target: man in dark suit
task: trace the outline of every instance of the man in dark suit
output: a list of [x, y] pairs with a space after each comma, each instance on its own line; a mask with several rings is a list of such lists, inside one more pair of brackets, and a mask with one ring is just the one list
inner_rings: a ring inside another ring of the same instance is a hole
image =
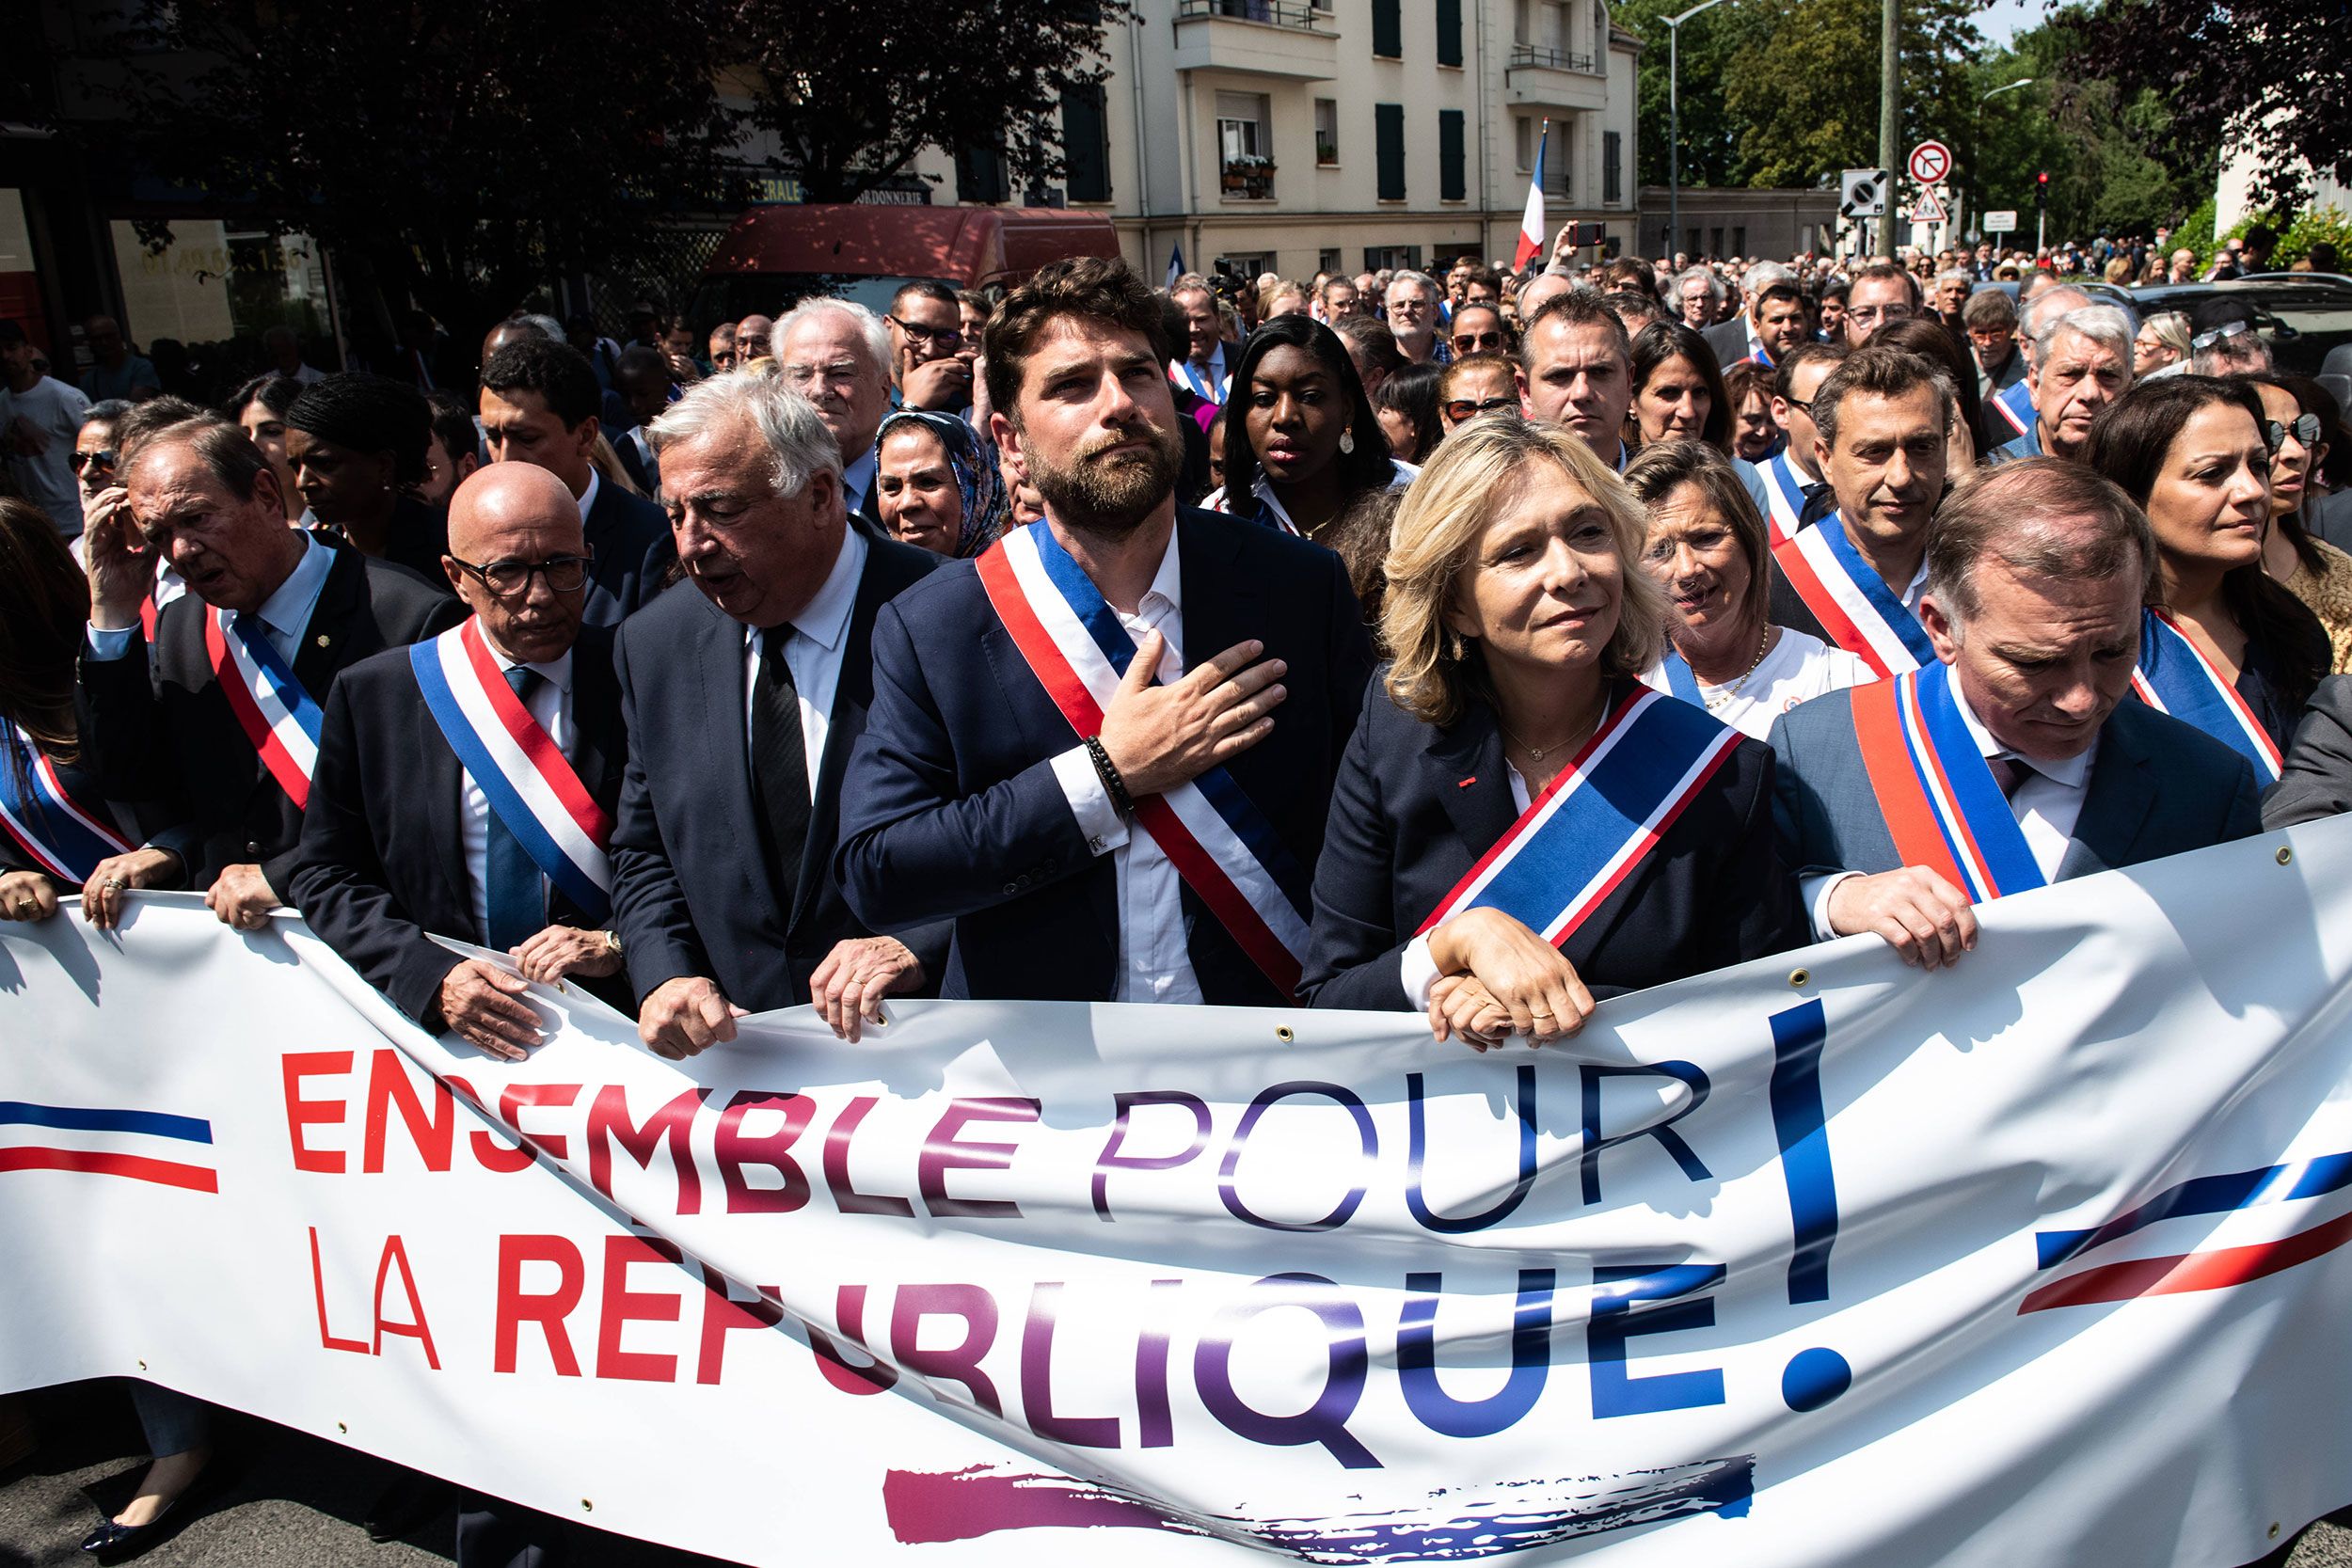
[[[586, 909], [533, 862], [429, 703], [409, 649], [394, 649], [362, 661], [337, 682], [327, 705], [292, 894], [313, 929], [409, 1017], [433, 1029], [449, 1028], [491, 1054], [516, 1060], [538, 1038], [530, 1008], [511, 999], [523, 986], [496, 967], [460, 958], [429, 940], [428, 932], [513, 953], [531, 979], [598, 978], [619, 973], [621, 953], [601, 909]], [[498, 465], [472, 477], [452, 498], [447, 577], [472, 614], [484, 651], [608, 821], [616, 806], [626, 750], [608, 629], [582, 626], [586, 554], [577, 507], [558, 478], [531, 465]]]
[[970, 997], [1280, 1004], [1292, 987], [1272, 977], [1284, 963], [1240, 917], [1200, 892], [1200, 857], [1183, 871], [1161, 839], [1171, 793], [1204, 780], [1257, 835], [1248, 872], [1264, 897], [1293, 901], [1270, 914], [1304, 945], [1305, 879], [1320, 850], [1330, 789], [1370, 671], [1370, 650], [1343, 564], [1327, 551], [1254, 524], [1178, 508], [1172, 494], [1184, 453], [1164, 366], [1170, 356], [1153, 293], [1123, 262], [1089, 259], [1050, 265], [1009, 295], [988, 326], [988, 390], [995, 440], [1021, 459], [1045, 504], [1045, 519], [1017, 539], [1025, 559], [1064, 574], [1054, 592], [1089, 617], [1095, 638], [1123, 637], [1134, 652], [1092, 642], [1098, 674], [1127, 664], [1076, 713], [1050, 691], [996, 598], [1018, 552], [1001, 546], [979, 564], [953, 562], [885, 608], [874, 632], [875, 707], [850, 768], [836, 863], [851, 907], [879, 928], [952, 917], [956, 931], [943, 994]]
[[2265, 791], [2262, 804], [2264, 827], [2274, 830], [2313, 821], [2352, 810], [2352, 676], [2337, 675], [2320, 680], [2294, 734], [2283, 762], [2282, 776]]
[[939, 558], [848, 527], [835, 445], [814, 407], [773, 377], [739, 372], [695, 385], [653, 425], [682, 564], [695, 592], [671, 592], [623, 628], [615, 657], [631, 748], [613, 839], [614, 909], [645, 1041], [663, 1055], [684, 1056], [734, 1037], [733, 1016], [815, 1002], [843, 1037], [853, 1039], [884, 996], [937, 988], [946, 931], [883, 936], [851, 913], [831, 871], [848, 759], [865, 726], [874, 681], [867, 648], [882, 605], [930, 570]]
[[566, 345], [532, 334], [500, 348], [483, 369], [480, 400], [482, 425], [493, 462], [525, 461], [553, 472], [570, 490], [581, 515], [592, 562], [585, 619], [591, 625], [615, 626], [661, 592], [674, 554], [674, 544], [660, 508], [598, 475], [591, 459], [602, 424], [597, 413], [602, 396], [586, 357]]
[[[2246, 837], [2261, 830], [2251, 767], [2223, 744], [2127, 695], [2139, 647], [2140, 609], [2154, 574], [2154, 541], [2143, 515], [2118, 488], [2083, 467], [2047, 458], [2024, 460], [1973, 479], [1946, 502], [1935, 521], [1920, 612], [1971, 739], [1990, 768], [2042, 879], [2056, 882]], [[1797, 870], [1817, 938], [1877, 931], [1909, 961], [1932, 968], [1954, 961], [1975, 940], [1977, 925], [1967, 894], [1928, 865], [1906, 864], [1857, 736], [1856, 705], [1867, 688], [1819, 697], [1780, 717], [1770, 737], [1778, 761], [1776, 816], [1787, 863]]]
[[[1747, 359], [1768, 366], [1775, 366], [1792, 350], [1810, 337], [1810, 326], [1802, 292], [1793, 276], [1774, 263], [1762, 263], [1752, 271], [1748, 283], [1749, 308], [1731, 319], [1706, 329], [1703, 336], [1724, 369]], [[1759, 282], [1754, 276], [1760, 271], [1768, 275]]]
[[[320, 707], [341, 672], [370, 655], [437, 634], [463, 617], [459, 604], [409, 572], [287, 526], [277, 482], [267, 460], [238, 427], [208, 416], [164, 427], [123, 454], [128, 501], [89, 532], [87, 556], [92, 605], [81, 676], [92, 759], [110, 796], [156, 802], [180, 828], [157, 838], [181, 849], [192, 880], [224, 924], [258, 930], [290, 887]], [[208, 648], [208, 622], [225, 657], [289, 673], [293, 685], [277, 688], [284, 712], [232, 705]], [[141, 627], [140, 606], [151, 584], [157, 549], [190, 589], [160, 611], [151, 660]], [[256, 728], [271, 739], [265, 752], [253, 737]]]

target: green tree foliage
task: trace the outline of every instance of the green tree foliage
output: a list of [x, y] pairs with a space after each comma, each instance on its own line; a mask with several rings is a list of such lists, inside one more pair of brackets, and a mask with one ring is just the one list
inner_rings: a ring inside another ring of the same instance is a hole
[[731, 0], [730, 36], [748, 55], [739, 65], [757, 85], [750, 111], [752, 123], [774, 137], [783, 168], [799, 174], [807, 200], [841, 201], [905, 171], [923, 147], [1000, 149], [1017, 193], [1024, 182], [1057, 178], [1062, 171], [1058, 110], [1065, 87], [1101, 82], [1108, 72], [1099, 59], [1105, 26], [1124, 24], [1130, 8], [1120, 0], [1031, 0], [1013, 8], [910, 0], [863, 0], [853, 5], [813, 0]]

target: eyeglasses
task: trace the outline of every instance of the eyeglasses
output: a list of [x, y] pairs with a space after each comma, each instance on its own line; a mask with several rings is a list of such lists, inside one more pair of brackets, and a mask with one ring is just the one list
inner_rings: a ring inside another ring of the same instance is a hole
[[1813, 404], [1811, 400], [1800, 400], [1789, 398], [1785, 400], [1790, 408], [1802, 412], [1810, 420], [1813, 416]]
[[71, 454], [70, 461], [72, 470], [78, 474], [86, 467], [93, 466], [110, 471], [117, 466], [118, 454], [113, 449], [103, 449], [92, 451], [76, 451]]
[[1443, 413], [1450, 421], [1458, 423], [1484, 413], [1501, 410], [1517, 411], [1520, 405], [1517, 397], [1497, 397], [1482, 400], [1455, 399], [1442, 404]]
[[535, 562], [509, 560], [479, 564], [451, 556], [458, 566], [481, 581], [489, 592], [500, 598], [519, 598], [528, 595], [533, 576], [544, 575], [550, 590], [558, 594], [577, 592], [583, 586], [591, 557], [583, 555], [564, 555]]
[[1451, 340], [1453, 347], [1458, 352], [1465, 354], [1481, 351], [1500, 351], [1503, 345], [1503, 335], [1500, 328], [1484, 332], [1454, 334]]
[[862, 377], [861, 367], [851, 361], [840, 361], [826, 365], [791, 364], [783, 367], [781, 373], [786, 382], [796, 388], [803, 388], [822, 381], [832, 385], [848, 387], [856, 385]]
[[2316, 444], [2321, 434], [2321, 420], [2315, 413], [2305, 413], [2290, 423], [2273, 420], [2265, 421], [2265, 435], [2268, 447], [2274, 453], [2280, 450], [2286, 436], [2292, 434], [2299, 445], [2307, 449]]
[[2241, 320], [2231, 322], [2195, 336], [2191, 341], [2191, 351], [2201, 351], [2215, 346], [2233, 337], [2253, 332], [2254, 328], [2251, 323]]
[[1865, 325], [1881, 321], [1892, 323], [1911, 319], [1912, 309], [1906, 304], [1887, 304], [1881, 306], [1846, 307], [1846, 314], [1851, 321]]
[[941, 329], [912, 322], [886, 312], [884, 319], [912, 338], [921, 341], [952, 350], [962, 344], [963, 337], [961, 327]]

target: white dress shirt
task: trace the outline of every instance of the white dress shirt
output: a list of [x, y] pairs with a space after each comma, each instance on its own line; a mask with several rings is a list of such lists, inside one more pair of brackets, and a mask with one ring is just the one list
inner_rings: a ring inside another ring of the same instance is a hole
[[[1113, 804], [1083, 744], [1054, 757], [1052, 767], [1092, 853], [1111, 855], [1116, 870], [1120, 919], [1119, 967], [1112, 1001], [1198, 1005], [1205, 1000], [1189, 958], [1179, 873], [1150, 833], [1132, 830]], [[1166, 640], [1157, 675], [1165, 683], [1183, 676], [1181, 572], [1176, 531], [1171, 530], [1163, 559], [1135, 614], [1113, 610], [1136, 646], [1154, 629]]]
[[[487, 829], [491, 810], [487, 798], [469, 770], [461, 764], [459, 807], [462, 848], [468, 876], [469, 903], [477, 932], [489, 930], [486, 877]], [[525, 705], [532, 716], [569, 761], [573, 740], [573, 657], [568, 650], [555, 660], [525, 666], [542, 677]], [[516, 664], [485, 635], [483, 641], [501, 677]], [[542, 876], [543, 900], [546, 880]]]
[[[1974, 713], [1956, 677], [1949, 687], [1958, 712], [1981, 757], [2013, 763], [2023, 775], [2008, 803], [2044, 881], [2055, 881], [2074, 835], [2099, 746], [2097, 736], [2082, 753], [2060, 762], [2028, 758], [2001, 746]], [[1837, 872], [1809, 876], [1801, 881], [1816, 939], [1826, 940], [1835, 935], [1827, 917], [1831, 895], [1840, 882], [1860, 873]]]
[[[311, 616], [334, 564], [333, 549], [305, 533], [305, 552], [292, 572], [258, 610], [265, 640], [292, 670], [295, 663]], [[124, 657], [133, 628], [103, 629], [90, 626], [86, 632], [92, 660], [105, 662]]]
[[[789, 620], [790, 630], [784, 653], [797, 689], [810, 792], [813, 800], [823, 761], [850, 621], [868, 547], [862, 531], [850, 526], [830, 572], [815, 595]], [[746, 627], [744, 700], [747, 754], [758, 667], [767, 632]]]

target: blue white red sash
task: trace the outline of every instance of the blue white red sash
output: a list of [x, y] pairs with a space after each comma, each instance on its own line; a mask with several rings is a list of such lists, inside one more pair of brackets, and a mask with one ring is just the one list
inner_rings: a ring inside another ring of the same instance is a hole
[[130, 851], [135, 847], [105, 822], [103, 810], [74, 801], [56, 771], [54, 763], [22, 727], [12, 724], [0, 737], [0, 827], [37, 864], [53, 877], [76, 885], [86, 882], [102, 860]]
[[1171, 381], [1186, 387], [1206, 403], [1221, 405], [1225, 402], [1230, 385], [1230, 376], [1222, 373], [1222, 351], [1213, 358], [1210, 369], [1205, 372], [1194, 366], [1187, 360], [1170, 361], [1169, 373]]
[[2022, 378], [1995, 394], [1991, 404], [1999, 418], [2010, 427], [2016, 436], [2025, 436], [2035, 428], [2038, 417], [2033, 405], [2031, 391], [2026, 379]]
[[1839, 515], [1832, 515], [1774, 548], [1773, 557], [1792, 587], [1817, 617], [1832, 642], [1856, 655], [1881, 678], [1936, 661], [1933, 647], [1919, 621], [1852, 546]]
[[2277, 744], [2233, 687], [2164, 610], [2143, 610], [2141, 649], [2132, 683], [2133, 692], [2150, 705], [2181, 720], [2231, 746], [2252, 764], [2259, 784], [2278, 782], [2282, 772], [2282, 757]]
[[1756, 465], [1762, 476], [1769, 507], [1768, 523], [1774, 547], [1795, 537], [1804, 527], [1803, 516], [1805, 501], [1803, 485], [1785, 450]]
[[1669, 644], [1662, 657], [1660, 668], [1670, 694], [1679, 700], [1706, 709], [1707, 705], [1695, 672], [1685, 657]]
[[205, 618], [206, 651], [224, 697], [262, 763], [298, 810], [306, 807], [322, 724], [322, 710], [263, 635], [238, 626], [231, 611], [209, 606]]
[[[1285, 849], [1272, 825], [1221, 766], [1159, 796], [1136, 800], [1136, 818], [1235, 941], [1285, 996], [1295, 996], [1308, 941], [1309, 877]], [[1082, 569], [1042, 522], [1009, 530], [976, 562], [984, 590], [1033, 673], [1079, 737], [1093, 736], [1135, 652], [1135, 641]]]
[[516, 694], [481, 635], [477, 620], [471, 620], [409, 650], [412, 668], [428, 709], [460, 762], [497, 816], [553, 886], [594, 923], [609, 915], [612, 874], [607, 854], [612, 825], [557, 746]]
[[2002, 790], [1956, 705], [1946, 664], [1932, 660], [1918, 670], [1851, 691], [1855, 734], [1874, 795], [1902, 863], [1930, 867], [1979, 903], [2047, 884]]
[[1760, 341], [1751, 340], [1748, 360], [1763, 368], [1770, 369], [1775, 368], [1774, 362]]
[[1565, 942], [1637, 867], [1742, 738], [1697, 706], [1637, 684], [1618, 703], [1588, 743], [1421, 925], [1423, 933], [1463, 910], [1486, 906], [1512, 915], [1556, 945]]

